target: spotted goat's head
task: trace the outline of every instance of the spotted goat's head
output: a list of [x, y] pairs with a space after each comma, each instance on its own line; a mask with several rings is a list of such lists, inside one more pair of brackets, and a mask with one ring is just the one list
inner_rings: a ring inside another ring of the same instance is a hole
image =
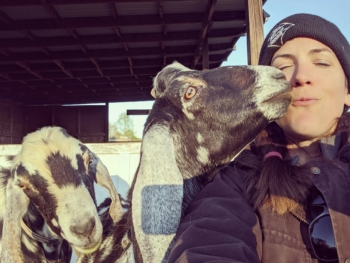
[[96, 208], [95, 194], [93, 186], [94, 182], [108, 189], [112, 202], [110, 213], [115, 223], [121, 216], [121, 209], [119, 205], [119, 198], [107, 169], [96, 155], [78, 140], [69, 135], [65, 130], [59, 127], [45, 127], [24, 137], [21, 151], [15, 158], [10, 181], [7, 187], [6, 202], [10, 205], [12, 200], [16, 200], [18, 208], [16, 213], [7, 213], [5, 220], [21, 220], [30, 203], [37, 209], [46, 223], [51, 236], [60, 237], [68, 241], [76, 252], [86, 254], [93, 252], [99, 247], [102, 237], [102, 226]]

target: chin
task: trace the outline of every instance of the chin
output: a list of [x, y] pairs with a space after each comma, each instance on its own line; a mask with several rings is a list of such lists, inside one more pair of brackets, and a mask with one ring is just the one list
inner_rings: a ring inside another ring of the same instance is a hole
[[325, 136], [332, 134], [336, 126], [334, 123], [334, 125], [330, 125], [326, 127], [323, 122], [323, 125], [316, 123], [309, 122], [307, 125], [298, 125], [281, 127], [284, 131], [287, 137], [291, 139], [296, 142], [305, 141], [312, 141], [317, 140]]

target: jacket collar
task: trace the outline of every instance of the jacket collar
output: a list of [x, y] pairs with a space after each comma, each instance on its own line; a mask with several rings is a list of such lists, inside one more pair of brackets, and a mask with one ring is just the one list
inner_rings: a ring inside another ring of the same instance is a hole
[[333, 160], [337, 155], [341, 146], [341, 139], [342, 135], [341, 134], [337, 134], [329, 137], [323, 138], [322, 138], [320, 142], [320, 145], [322, 152], [323, 157], [330, 160]]

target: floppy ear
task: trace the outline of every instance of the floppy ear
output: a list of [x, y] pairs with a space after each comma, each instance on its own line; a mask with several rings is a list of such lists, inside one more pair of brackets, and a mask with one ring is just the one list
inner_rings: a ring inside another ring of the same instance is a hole
[[143, 262], [163, 262], [163, 258], [167, 253], [168, 248], [174, 237], [180, 222], [182, 210], [183, 190], [183, 179], [176, 163], [174, 145], [173, 139], [169, 132], [169, 127], [162, 125], [152, 125], [145, 133], [142, 143], [142, 153], [138, 171], [135, 178], [134, 188], [132, 194], [132, 219], [135, 236], [143, 258]]
[[21, 250], [21, 235], [22, 231], [20, 222], [23, 216], [26, 212], [29, 204], [29, 200], [20, 187], [16, 185], [13, 176], [8, 181], [6, 188], [6, 211], [4, 219], [2, 237], [1, 263], [20, 263], [25, 262]]
[[192, 69], [190, 69], [177, 62], [173, 62], [173, 63], [167, 66], [159, 72], [153, 80], [153, 87], [151, 91], [151, 95], [155, 98], [161, 97], [165, 91], [169, 83], [175, 75], [177, 73], [181, 71], [188, 71]]
[[94, 153], [93, 155], [97, 162], [96, 165], [96, 183], [101, 186], [107, 189], [112, 202], [109, 209], [109, 213], [114, 223], [118, 222], [121, 218], [123, 213], [121, 203], [119, 197], [119, 196], [108, 171], [104, 164], [101, 161]]

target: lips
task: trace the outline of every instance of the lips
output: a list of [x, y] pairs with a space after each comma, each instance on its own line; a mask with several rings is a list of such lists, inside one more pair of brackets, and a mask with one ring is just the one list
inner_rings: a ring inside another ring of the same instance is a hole
[[303, 107], [311, 105], [317, 102], [319, 100], [315, 98], [309, 98], [303, 97], [301, 98], [295, 99], [292, 101], [292, 105], [295, 106], [305, 106]]

